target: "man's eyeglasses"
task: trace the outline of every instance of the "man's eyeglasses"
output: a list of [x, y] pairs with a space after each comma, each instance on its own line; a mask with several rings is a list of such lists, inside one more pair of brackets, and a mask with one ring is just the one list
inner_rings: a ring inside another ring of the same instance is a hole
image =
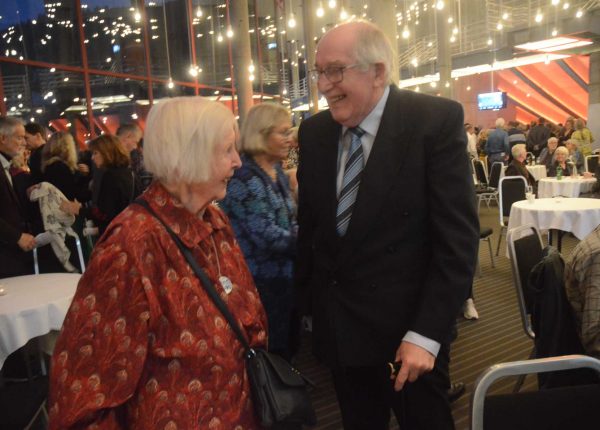
[[309, 71], [309, 77], [313, 83], [317, 83], [321, 75], [324, 75], [330, 83], [335, 84], [342, 82], [344, 77], [344, 71], [348, 69], [354, 68], [359, 66], [359, 64], [351, 64], [353, 65], [341, 66], [329, 66], [324, 69], [314, 69]]

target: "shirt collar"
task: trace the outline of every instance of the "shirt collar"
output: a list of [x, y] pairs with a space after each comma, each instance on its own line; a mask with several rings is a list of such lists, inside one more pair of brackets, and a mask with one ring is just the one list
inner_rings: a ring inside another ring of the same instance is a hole
[[3, 153], [0, 153], [0, 162], [2, 165], [3, 169], [7, 169], [10, 168], [11, 163], [10, 162]]
[[200, 218], [188, 211], [178, 199], [170, 194], [158, 181], [155, 181], [144, 194], [144, 197], [161, 218], [187, 246], [191, 248], [196, 246], [210, 235], [215, 230], [219, 230], [226, 227], [225, 217], [217, 206], [213, 204], [209, 204], [201, 218]]
[[[378, 130], [384, 110], [389, 95], [390, 89], [388, 85], [384, 91], [384, 92], [376, 105], [363, 121], [359, 125], [365, 132], [372, 136], [375, 136]], [[349, 128], [344, 126], [342, 132], [343, 136]]]

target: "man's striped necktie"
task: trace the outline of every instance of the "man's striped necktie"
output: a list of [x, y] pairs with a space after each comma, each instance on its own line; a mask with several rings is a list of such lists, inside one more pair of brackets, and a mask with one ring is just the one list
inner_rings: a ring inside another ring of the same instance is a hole
[[359, 127], [355, 127], [348, 130], [351, 134], [351, 142], [350, 147], [345, 165], [342, 183], [338, 201], [336, 216], [336, 228], [339, 236], [344, 236], [347, 230], [358, 191], [360, 183], [360, 179], [364, 165], [363, 148], [362, 150], [361, 137], [364, 135], [365, 131]]

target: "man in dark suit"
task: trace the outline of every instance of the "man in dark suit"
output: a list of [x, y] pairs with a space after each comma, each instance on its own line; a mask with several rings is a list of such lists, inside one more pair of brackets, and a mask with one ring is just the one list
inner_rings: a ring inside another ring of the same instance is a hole
[[25, 143], [25, 130], [21, 122], [12, 118], [0, 118], [0, 161], [2, 168], [0, 175], [0, 278], [32, 273], [31, 255], [26, 253], [35, 247], [35, 238], [26, 231], [26, 220], [22, 212], [20, 203], [12, 185], [12, 180], [8, 171], [11, 159], [18, 154]]
[[[456, 317], [470, 290], [478, 247], [479, 233], [473, 185], [468, 165], [462, 107], [453, 101], [401, 90], [391, 84], [390, 73], [393, 57], [389, 41], [375, 25], [362, 21], [343, 24], [327, 32], [318, 44], [315, 68], [311, 73], [330, 108], [304, 121], [299, 129], [299, 223], [297, 284], [313, 315], [313, 350], [331, 369], [345, 429], [368, 430], [387, 429], [392, 408], [403, 429], [452, 429], [453, 423], [446, 391], [450, 385], [448, 374], [449, 346]], [[392, 376], [387, 362], [400, 363], [399, 371]]]

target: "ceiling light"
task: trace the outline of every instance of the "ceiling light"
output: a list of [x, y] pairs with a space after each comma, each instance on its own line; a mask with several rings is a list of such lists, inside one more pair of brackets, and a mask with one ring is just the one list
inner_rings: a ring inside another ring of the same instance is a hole
[[589, 45], [593, 43], [591, 40], [581, 39], [570, 37], [561, 36], [540, 41], [527, 43], [514, 46], [517, 48], [531, 51], [546, 52], [554, 52], [566, 49], [570, 49], [582, 46]]

